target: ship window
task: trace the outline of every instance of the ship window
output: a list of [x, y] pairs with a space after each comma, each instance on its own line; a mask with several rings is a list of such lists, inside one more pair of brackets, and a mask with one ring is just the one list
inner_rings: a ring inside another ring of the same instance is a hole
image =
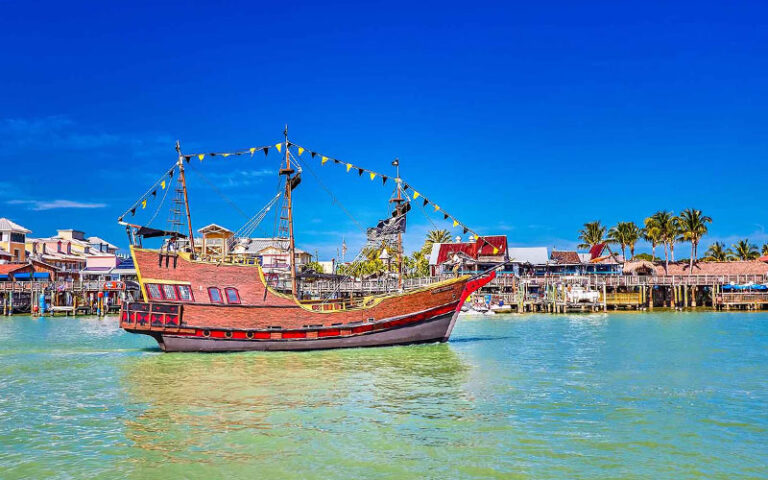
[[184, 285], [177, 285], [177, 289], [179, 297], [179, 300], [184, 301], [194, 301], [194, 300], [190, 286]]
[[159, 285], [153, 284], [148, 284], [147, 287], [147, 292], [150, 299], [157, 300], [162, 299], [162, 294]]
[[209, 287], [208, 290], [209, 295], [211, 303], [223, 303], [221, 292], [219, 288], [213, 287]]
[[165, 299], [168, 300], [177, 300], [178, 298], [176, 291], [175, 286], [171, 285], [163, 285], [163, 294]]
[[225, 289], [226, 296], [227, 300], [227, 303], [232, 304], [237, 304], [241, 303], [238, 291], [236, 288], [235, 288], [230, 287]]

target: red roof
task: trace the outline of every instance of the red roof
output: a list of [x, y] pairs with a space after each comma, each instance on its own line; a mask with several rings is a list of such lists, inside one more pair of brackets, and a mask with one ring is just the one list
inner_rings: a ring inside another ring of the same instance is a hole
[[27, 264], [0, 264], [0, 274], [6, 275], [28, 267], [31, 265]]
[[605, 243], [601, 243], [595, 245], [591, 247], [589, 251], [590, 255], [590, 260], [594, 260], [602, 255], [604, 249], [605, 249], [606, 245]]
[[[477, 240], [473, 243], [449, 243], [441, 244], [438, 254], [437, 261], [438, 266], [450, 258], [455, 252], [461, 252], [476, 260], [480, 256], [496, 256], [505, 255], [507, 250], [507, 239], [505, 235], [499, 236], [487, 236]], [[497, 253], [493, 252], [494, 247], [499, 249]]]
[[464, 243], [448, 243], [444, 244], [441, 244], [438, 254], [437, 263], [439, 265], [446, 261], [456, 252], [462, 252], [473, 258], [476, 258], [476, 244]]
[[760, 261], [768, 263], [768, 255], [766, 255], [759, 258], [757, 259]]
[[[497, 236], [487, 236], [479, 238], [476, 241], [478, 255], [489, 256], [505, 255], [507, 248], [507, 239], [505, 235], [501, 235]], [[494, 247], [498, 248], [498, 252], [494, 253]]]

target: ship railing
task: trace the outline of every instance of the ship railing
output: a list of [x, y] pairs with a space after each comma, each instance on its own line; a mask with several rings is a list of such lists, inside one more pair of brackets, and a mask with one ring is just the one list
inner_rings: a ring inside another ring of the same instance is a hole
[[174, 330], [178, 331], [181, 327], [183, 311], [183, 305], [180, 304], [133, 302], [124, 304], [120, 314], [120, 326], [124, 328], [138, 330]]

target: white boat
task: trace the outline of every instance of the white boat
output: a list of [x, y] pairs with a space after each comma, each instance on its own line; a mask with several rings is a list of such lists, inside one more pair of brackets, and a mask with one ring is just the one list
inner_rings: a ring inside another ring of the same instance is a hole
[[600, 292], [593, 290], [589, 290], [583, 287], [584, 286], [573, 285], [566, 291], [566, 298], [569, 303], [598, 303], [600, 296]]

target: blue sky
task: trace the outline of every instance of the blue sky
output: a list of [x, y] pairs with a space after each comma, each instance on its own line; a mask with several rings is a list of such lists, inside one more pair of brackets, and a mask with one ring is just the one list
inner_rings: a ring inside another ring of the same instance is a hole
[[[697, 207], [714, 218], [708, 241], [748, 237], [756, 243], [768, 242], [764, 177], [768, 139], [768, 5], [764, 2], [600, 2], [440, 3], [354, 2], [328, 4], [233, 2], [220, 5], [197, 3], [82, 3], [0, 1], [0, 40], [4, 46], [0, 79], [0, 213], [44, 236], [59, 228], [79, 228], [124, 245], [125, 237], [115, 219], [175, 160], [174, 141], [179, 138], [185, 151], [221, 151], [279, 142], [285, 122], [294, 141], [343, 160], [386, 172], [394, 156], [401, 159], [403, 176], [440, 205], [482, 234], [507, 233], [512, 244], [574, 247], [580, 224], [597, 218], [609, 225], [622, 220], [640, 221], [655, 210]], [[363, 234], [309, 174], [296, 193], [296, 228], [300, 246], [330, 258], [344, 237], [353, 251]], [[194, 166], [245, 212], [254, 213], [274, 194], [277, 157], [207, 161]], [[361, 225], [370, 225], [386, 211], [387, 189], [336, 168], [314, 166], [315, 172]], [[246, 219], [191, 173], [193, 222], [197, 228], [213, 221], [236, 230]], [[418, 208], [410, 218], [408, 246], [415, 247], [432, 224], [451, 229], [438, 214], [426, 218]]]

